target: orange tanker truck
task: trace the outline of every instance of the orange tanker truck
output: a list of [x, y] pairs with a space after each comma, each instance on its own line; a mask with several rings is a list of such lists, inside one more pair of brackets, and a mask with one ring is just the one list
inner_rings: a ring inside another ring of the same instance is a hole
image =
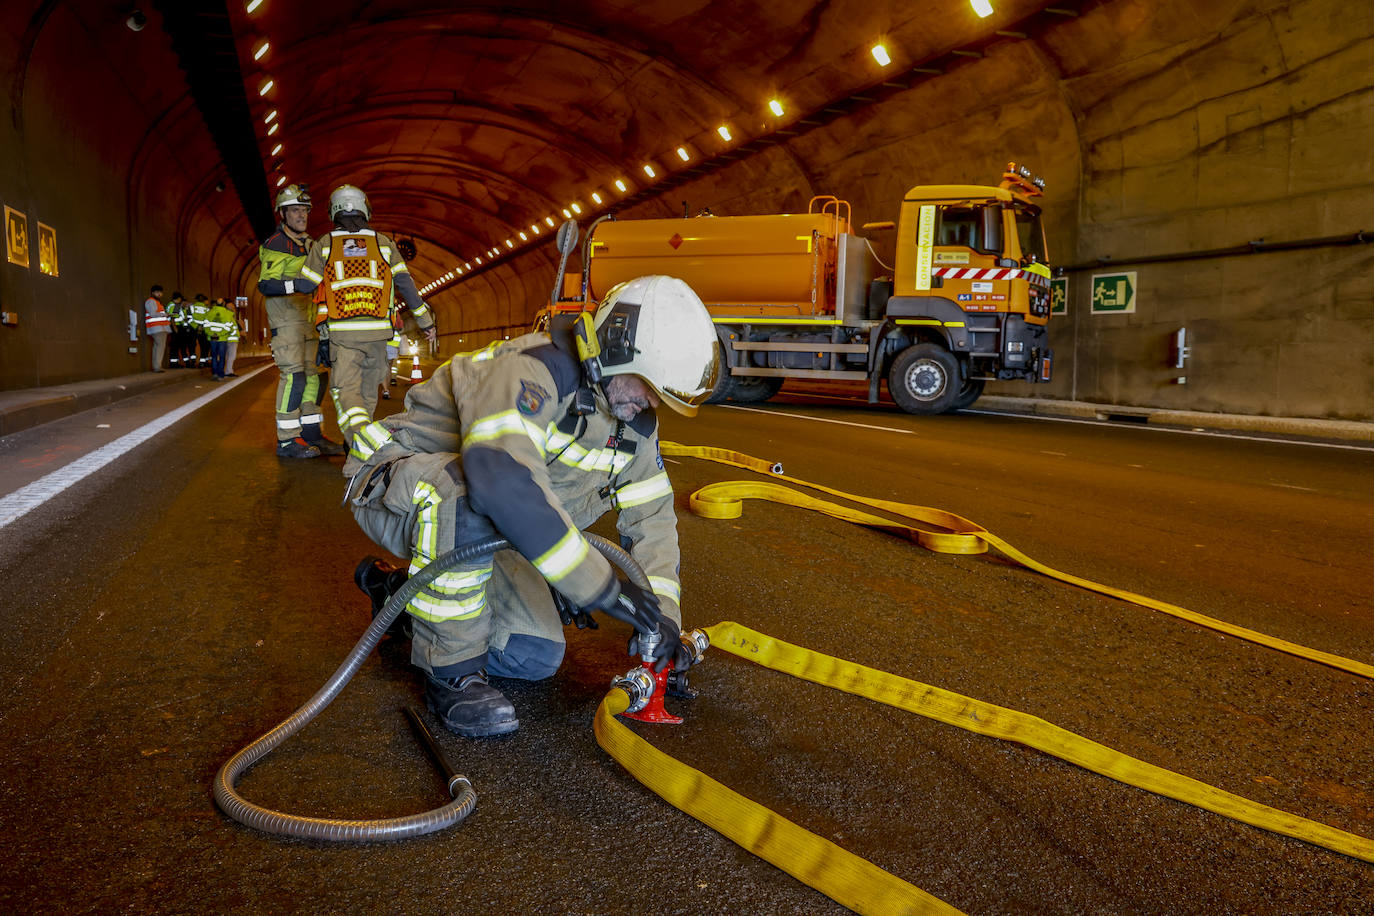
[[941, 413], [972, 405], [988, 380], [1050, 381], [1053, 356], [1045, 330], [1050, 314], [1050, 280], [1038, 205], [1044, 181], [1010, 162], [999, 186], [943, 185], [914, 187], [904, 195], [897, 222], [866, 224], [863, 229], [897, 231], [895, 268], [889, 272], [879, 263], [867, 238], [852, 233], [848, 203], [832, 197], [813, 198], [806, 214], [597, 221], [585, 242], [582, 296], [555, 304], [554, 311], [575, 311], [597, 300], [618, 282], [647, 274], [668, 274], [687, 281], [712, 313], [728, 375], [722, 374], [711, 401], [760, 402], [778, 392], [785, 378], [868, 381], [869, 402], [877, 402], [881, 378], [899, 407], [916, 414]]

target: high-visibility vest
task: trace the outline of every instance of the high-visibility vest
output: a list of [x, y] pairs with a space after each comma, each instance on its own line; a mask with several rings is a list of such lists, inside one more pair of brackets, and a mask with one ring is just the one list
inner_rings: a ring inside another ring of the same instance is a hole
[[[170, 320], [161, 302], [154, 297], [150, 297], [145, 303], [145, 319], [147, 332], [152, 333], [170, 330]], [[153, 311], [148, 311], [149, 306], [153, 307]]]
[[349, 329], [366, 330], [391, 329], [392, 271], [381, 250], [374, 230], [367, 229], [354, 232], [343, 230], [332, 230], [324, 280], [324, 300], [320, 307], [320, 319], [327, 318], [331, 325], [342, 321]]

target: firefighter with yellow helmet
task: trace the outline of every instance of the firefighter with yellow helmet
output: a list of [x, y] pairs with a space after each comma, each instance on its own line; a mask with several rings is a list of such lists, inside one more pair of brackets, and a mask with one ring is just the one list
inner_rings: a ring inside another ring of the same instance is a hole
[[[565, 645], [559, 617], [569, 623], [596, 609], [631, 624], [638, 634], [659, 634], [655, 665], [686, 667], [688, 654], [681, 641], [679, 553], [672, 487], [660, 455], [655, 407], [662, 403], [689, 417], [712, 391], [719, 368], [717, 338], [708, 312], [685, 282], [668, 276], [635, 278], [611, 290], [596, 311], [594, 333], [601, 354], [586, 359], [565, 324], [456, 356], [407, 394], [406, 410], [358, 429], [343, 471], [351, 478], [346, 498], [363, 531], [385, 550], [411, 558], [411, 574], [451, 549], [500, 532], [514, 547], [455, 567], [421, 590], [406, 607], [413, 630], [411, 661], [424, 673], [426, 702], [450, 730], [467, 738], [508, 733], [519, 727], [514, 708], [487, 675], [533, 680], [551, 676], [562, 662]], [[606, 559], [583, 537], [582, 530], [613, 509], [622, 540], [648, 576], [649, 590], [618, 579]], [[368, 557], [355, 573], [355, 582], [372, 597], [375, 611], [408, 575]]]
[[277, 456], [288, 458], [307, 458], [344, 454], [344, 449], [324, 436], [321, 425], [323, 418], [319, 406], [320, 380], [316, 363], [318, 341], [311, 290], [315, 285], [300, 286], [300, 274], [312, 244], [306, 229], [312, 199], [305, 184], [291, 184], [278, 193], [274, 207], [281, 220], [276, 232], [260, 245], [261, 268], [258, 289], [264, 295], [273, 357], [279, 371], [276, 406]]
[[301, 270], [300, 287], [310, 291], [318, 285], [323, 288], [323, 300], [317, 308], [316, 323], [326, 331], [328, 358], [331, 368], [331, 390], [341, 431], [350, 446], [357, 431], [372, 420], [378, 398], [378, 386], [387, 380], [386, 342], [392, 338], [395, 298], [398, 293], [431, 343], [438, 338], [432, 315], [422, 299], [405, 263], [392, 239], [368, 227], [373, 212], [364, 191], [347, 183], [331, 192], [329, 210], [336, 228], [317, 239]]

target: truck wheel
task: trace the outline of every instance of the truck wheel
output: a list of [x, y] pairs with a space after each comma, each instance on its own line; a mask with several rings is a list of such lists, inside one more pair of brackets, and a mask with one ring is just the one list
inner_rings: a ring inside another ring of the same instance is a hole
[[953, 410], [961, 410], [972, 405], [983, 393], [985, 382], [980, 379], [966, 381], [955, 402]]
[[711, 393], [706, 399], [704, 403], [711, 404], [721, 403], [729, 399], [733, 391], [734, 386], [728, 363], [722, 347], [718, 341], [717, 345], [719, 361], [719, 374]]
[[938, 414], [953, 410], [961, 391], [957, 358], [943, 347], [932, 343], [921, 343], [907, 348], [898, 355], [889, 371], [888, 382], [889, 392], [899, 407], [911, 414]]
[[778, 393], [783, 384], [783, 379], [778, 377], [762, 376], [733, 376], [731, 382], [731, 388], [730, 399], [738, 403], [762, 403]]

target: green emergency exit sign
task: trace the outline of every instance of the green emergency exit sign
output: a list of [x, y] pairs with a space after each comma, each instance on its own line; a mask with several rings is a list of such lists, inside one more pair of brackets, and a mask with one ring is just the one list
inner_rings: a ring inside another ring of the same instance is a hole
[[1067, 314], [1068, 292], [1068, 280], [1065, 276], [1051, 279], [1051, 315], [1062, 315]]
[[1095, 314], [1102, 313], [1134, 313], [1136, 300], [1136, 271], [1110, 274], [1093, 274], [1092, 279], [1092, 299], [1091, 312]]

